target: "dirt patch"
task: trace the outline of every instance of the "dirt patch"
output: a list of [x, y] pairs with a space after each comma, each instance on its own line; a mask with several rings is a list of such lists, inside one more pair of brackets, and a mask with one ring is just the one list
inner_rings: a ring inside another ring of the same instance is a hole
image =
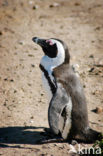
[[[45, 137], [42, 135], [43, 127], [48, 127], [47, 115], [48, 103], [44, 91], [42, 87], [41, 76], [39, 65], [40, 60], [43, 54], [41, 49], [32, 42], [32, 37], [36, 36], [49, 38], [52, 37], [59, 38], [65, 41], [68, 45], [71, 56], [71, 64], [79, 64], [79, 72], [84, 88], [88, 104], [89, 119], [91, 127], [99, 131], [103, 132], [103, 112], [98, 114], [92, 111], [97, 107], [103, 107], [103, 37], [103, 1], [89, 0], [71, 0], [73, 1], [65, 0], [58, 0], [54, 1], [50, 0], [23, 0], [19, 1], [9, 0], [1, 0], [0, 3], [0, 117], [0, 155], [7, 156], [38, 156], [65, 156], [69, 155], [70, 145], [67, 143], [56, 143], [40, 145], [36, 145], [36, 141]], [[82, 147], [86, 146], [88, 147], [92, 145], [81, 144]]]

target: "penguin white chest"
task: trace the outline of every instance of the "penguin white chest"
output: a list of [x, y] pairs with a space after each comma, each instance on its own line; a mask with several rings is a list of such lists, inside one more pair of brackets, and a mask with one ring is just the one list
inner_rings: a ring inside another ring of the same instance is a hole
[[53, 96], [50, 86], [47, 79], [42, 71], [42, 83], [46, 93], [48, 97], [49, 102]]

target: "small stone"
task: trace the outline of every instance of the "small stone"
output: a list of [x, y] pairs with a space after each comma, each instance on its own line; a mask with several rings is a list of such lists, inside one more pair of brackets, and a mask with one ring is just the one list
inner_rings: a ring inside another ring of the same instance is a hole
[[7, 105], [5, 100], [4, 105], [5, 107]]
[[35, 121], [31, 120], [30, 119], [30, 123], [33, 123]]
[[73, 5], [78, 6], [81, 4], [77, 2]]
[[18, 90], [14, 90], [14, 93], [18, 92], [16, 91]]
[[48, 146], [47, 145], [43, 145], [42, 148], [44, 149], [48, 149]]
[[4, 81], [8, 81], [8, 78], [5, 78]]
[[20, 4], [23, 8], [24, 4], [22, 1]]
[[55, 7], [59, 7], [60, 5], [61, 4], [54, 2], [56, 3], [54, 3], [48, 6], [51, 8]]
[[98, 71], [97, 73], [96, 71], [95, 75], [99, 75]]
[[30, 57], [34, 57], [34, 55], [30, 54], [27, 55]]
[[38, 5], [34, 5], [32, 9], [35, 10], [39, 8]]
[[14, 82], [13, 78], [12, 80], [11, 78], [10, 82]]
[[97, 121], [101, 122], [101, 120], [99, 120]]
[[45, 93], [41, 93], [41, 96], [45, 95], [43, 94]]
[[90, 42], [94, 43], [96, 41], [93, 40]]
[[32, 65], [30, 66], [34, 68], [36, 66], [34, 64], [30, 64]]
[[46, 156], [46, 154], [40, 154], [40, 156]]
[[30, 119], [34, 119], [33, 115], [32, 117], [31, 115]]
[[29, 3], [30, 5], [33, 4], [33, 1], [30, 0]]
[[74, 145], [78, 144], [79, 143], [75, 140], [72, 140], [71, 144]]
[[89, 57], [90, 58], [94, 58], [94, 55], [91, 54]]
[[57, 145], [55, 142], [54, 146], [58, 146]]
[[93, 72], [94, 71], [94, 67], [93, 66], [90, 70], [89, 68], [89, 72]]
[[31, 86], [30, 82], [29, 84], [28, 82], [28, 86]]
[[86, 85], [83, 85], [83, 88], [86, 88]]
[[103, 112], [103, 107], [96, 107], [97, 108], [90, 111], [97, 113], [98, 114], [99, 114]]
[[0, 31], [0, 36], [4, 34], [2, 33], [4, 32]]
[[23, 42], [22, 40], [18, 42], [20, 45], [24, 45], [24, 40]]
[[97, 93], [93, 92], [91, 93], [94, 95]]
[[95, 30], [100, 30], [101, 29], [99, 25], [98, 27], [95, 28]]
[[41, 103], [43, 101], [40, 99], [37, 101]]
[[96, 107], [96, 113], [98, 114], [102, 112], [103, 112], [103, 108], [101, 107]]
[[79, 69], [79, 65], [77, 64], [73, 64], [72, 67], [76, 74], [76, 71], [78, 74]]

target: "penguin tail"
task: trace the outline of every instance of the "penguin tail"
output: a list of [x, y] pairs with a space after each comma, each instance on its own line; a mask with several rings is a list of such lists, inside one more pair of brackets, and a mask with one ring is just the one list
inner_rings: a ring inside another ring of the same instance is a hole
[[99, 141], [103, 139], [103, 137], [102, 133], [96, 131], [90, 128], [88, 129], [87, 130], [85, 134], [84, 133], [85, 137], [85, 141], [88, 143], [94, 143], [96, 140], [100, 140]]

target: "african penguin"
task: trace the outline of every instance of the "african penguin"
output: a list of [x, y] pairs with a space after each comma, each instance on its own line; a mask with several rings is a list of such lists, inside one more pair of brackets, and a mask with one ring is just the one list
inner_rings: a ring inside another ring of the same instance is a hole
[[67, 45], [62, 41], [58, 39], [53, 38], [47, 39], [41, 39], [35, 36], [32, 40], [36, 43], [41, 46], [44, 53], [44, 55], [41, 60], [40, 64], [40, 68], [42, 72], [42, 78], [44, 86], [47, 92], [49, 97], [49, 101], [48, 118], [50, 128], [54, 134], [61, 135], [62, 138], [67, 140], [71, 139], [75, 139], [80, 140], [84, 142], [93, 142], [97, 139], [99, 139], [99, 135], [102, 133], [97, 132], [89, 127], [88, 116], [86, 100], [83, 90], [83, 88], [78, 77], [70, 64], [70, 56]]

